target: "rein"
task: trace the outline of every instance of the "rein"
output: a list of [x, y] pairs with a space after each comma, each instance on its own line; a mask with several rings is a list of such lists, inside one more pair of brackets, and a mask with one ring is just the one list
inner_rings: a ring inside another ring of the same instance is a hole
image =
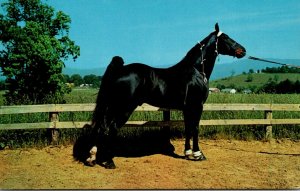
[[288, 66], [296, 68], [300, 68], [300, 66], [289, 64], [282, 63], [268, 60], [255, 57], [251, 56], [249, 56], [248, 59], [256, 60], [260, 61], [265, 62], [276, 64], [284, 66]]

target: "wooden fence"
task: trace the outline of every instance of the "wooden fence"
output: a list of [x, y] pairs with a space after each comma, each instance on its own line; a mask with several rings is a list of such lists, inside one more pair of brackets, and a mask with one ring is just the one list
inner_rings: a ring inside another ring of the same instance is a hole
[[[53, 136], [55, 136], [55, 130], [61, 128], [81, 128], [86, 124], [90, 124], [90, 121], [59, 121], [59, 113], [64, 112], [94, 111], [95, 104], [50, 104], [46, 105], [31, 105], [9, 106], [0, 106], [0, 115], [31, 113], [49, 113], [49, 121], [45, 122], [31, 123], [0, 124], [0, 130], [9, 129], [33, 129], [44, 128], [53, 130]], [[264, 119], [219, 119], [201, 120], [200, 125], [208, 126], [215, 125], [262, 125], [266, 127], [266, 138], [272, 138], [272, 125], [285, 124], [300, 124], [300, 119], [295, 118], [293, 119], [274, 119], [272, 113], [274, 111], [300, 111], [300, 104], [204, 104], [204, 111], [260, 111], [264, 112]], [[184, 124], [182, 120], [170, 120], [170, 110], [155, 107], [145, 104], [141, 105], [134, 111], [162, 111], [163, 119], [162, 121], [129, 121], [125, 124], [128, 126], [158, 126], [162, 127], [166, 126], [170, 127], [183, 126]]]

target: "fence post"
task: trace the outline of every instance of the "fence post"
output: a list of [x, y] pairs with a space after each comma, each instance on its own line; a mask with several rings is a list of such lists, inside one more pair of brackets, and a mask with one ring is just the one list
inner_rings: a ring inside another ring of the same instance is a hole
[[[164, 110], [163, 113], [163, 121], [166, 122], [170, 121], [170, 110]], [[170, 130], [170, 126], [168, 125], [169, 126], [165, 126], [163, 127], [163, 131], [170, 139], [171, 137]]]
[[[266, 138], [267, 140], [271, 140], [272, 138], [272, 125], [270, 124], [271, 125], [267, 125], [266, 128]], [[271, 121], [272, 119], [272, 111], [265, 111], [265, 119], [267, 119]]]
[[163, 113], [163, 121], [166, 121], [164, 122], [169, 121], [170, 121], [170, 110], [164, 110]]
[[50, 140], [51, 144], [56, 145], [58, 144], [59, 136], [59, 132], [57, 128], [56, 129], [56, 124], [59, 120], [59, 117], [58, 112], [50, 112], [49, 115], [50, 122], [54, 123], [53, 124], [53, 126], [50, 130], [49, 128], [50, 133], [50, 137], [51, 135]]

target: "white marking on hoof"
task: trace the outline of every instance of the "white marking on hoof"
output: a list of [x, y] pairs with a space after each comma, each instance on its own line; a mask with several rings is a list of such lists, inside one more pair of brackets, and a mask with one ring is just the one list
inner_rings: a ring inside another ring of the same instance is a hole
[[94, 163], [92, 162], [96, 160], [97, 147], [95, 146], [94, 145], [90, 151], [90, 157], [86, 159], [87, 162], [91, 164]]
[[186, 160], [187, 159], [191, 159], [194, 157], [192, 155], [193, 153], [191, 149], [187, 150], [184, 152]]
[[186, 150], [184, 154], [186, 155], [184, 156], [189, 156], [193, 154], [191, 153], [193, 153], [191, 149], [187, 150]]
[[193, 155], [194, 159], [198, 161], [198, 160], [201, 161], [206, 160], [206, 158], [201, 151], [197, 151], [193, 153]]
[[94, 145], [90, 151], [91, 156], [92, 155], [97, 153], [97, 147], [95, 146]]
[[197, 151], [193, 153], [194, 158], [197, 158], [201, 156], [203, 154], [199, 151]]

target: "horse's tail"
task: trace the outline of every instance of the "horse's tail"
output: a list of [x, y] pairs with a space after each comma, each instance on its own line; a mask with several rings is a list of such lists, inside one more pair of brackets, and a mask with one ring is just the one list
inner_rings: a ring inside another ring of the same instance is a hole
[[102, 79], [102, 82], [104, 82], [108, 79], [105, 78], [109, 78], [109, 80], [110, 80], [116, 77], [116, 76], [122, 68], [124, 64], [124, 62], [122, 58], [123, 57], [118, 56], [114, 56], [111, 61], [106, 70]]
[[118, 76], [124, 65], [124, 62], [121, 56], [114, 56], [111, 61], [106, 70], [102, 78], [101, 83], [96, 102], [96, 106], [93, 114], [92, 125], [94, 127], [98, 120], [98, 122], [102, 120], [104, 114], [107, 106], [107, 104], [109, 97], [110, 86], [115, 80]]
[[109, 65], [108, 65], [106, 70], [102, 78], [101, 83], [99, 94], [101, 91], [101, 94], [105, 94], [106, 93], [111, 83], [113, 83], [118, 76], [123, 67], [124, 63], [122, 57], [116, 56], [114, 56], [111, 61]]

